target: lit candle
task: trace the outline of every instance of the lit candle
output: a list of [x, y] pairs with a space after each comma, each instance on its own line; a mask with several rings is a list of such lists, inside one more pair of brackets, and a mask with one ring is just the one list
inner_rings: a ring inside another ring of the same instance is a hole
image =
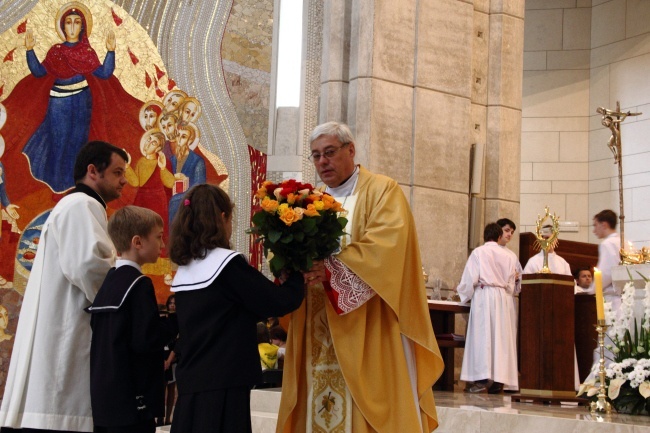
[[594, 268], [594, 274], [595, 292], [596, 298], [597, 320], [605, 320], [604, 313], [604, 301], [602, 285], [602, 273], [598, 268]]

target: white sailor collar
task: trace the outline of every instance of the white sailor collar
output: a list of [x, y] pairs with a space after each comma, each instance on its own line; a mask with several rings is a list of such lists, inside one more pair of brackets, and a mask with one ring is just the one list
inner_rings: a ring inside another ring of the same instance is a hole
[[239, 252], [221, 248], [210, 250], [204, 259], [193, 259], [189, 264], [179, 267], [172, 282], [171, 292], [175, 292], [197, 290], [202, 289], [210, 285], [218, 276], [229, 262], [231, 260], [238, 255], [243, 255]]

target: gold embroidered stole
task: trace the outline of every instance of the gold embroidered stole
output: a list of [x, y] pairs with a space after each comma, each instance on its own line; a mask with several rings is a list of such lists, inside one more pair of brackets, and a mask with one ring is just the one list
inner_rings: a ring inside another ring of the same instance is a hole
[[[307, 425], [306, 433], [352, 433], [352, 399], [342, 374], [333, 345], [326, 312], [326, 303], [330, 302], [325, 293], [323, 286], [319, 284], [309, 287], [307, 291], [307, 329], [306, 348], [307, 360], [308, 402]], [[346, 232], [351, 228], [357, 196], [352, 195], [344, 198], [335, 198], [339, 202], [344, 203], [345, 216], [348, 220]], [[342, 249], [350, 243], [350, 235], [346, 234], [340, 240]]]

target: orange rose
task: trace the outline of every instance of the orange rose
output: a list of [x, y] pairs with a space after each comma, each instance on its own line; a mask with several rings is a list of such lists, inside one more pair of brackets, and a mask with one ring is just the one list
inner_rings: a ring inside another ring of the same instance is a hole
[[321, 198], [322, 203], [323, 201], [323, 209], [325, 210], [329, 210], [333, 205], [333, 204], [335, 201], [333, 197], [329, 195], [324, 195]]
[[289, 193], [287, 196], [287, 203], [291, 205], [293, 205], [295, 202], [299, 197], [299, 196], [293, 193]]
[[255, 195], [259, 200], [263, 200], [268, 194], [268, 193], [265, 187], [260, 187], [257, 191]]
[[340, 202], [336, 201], [334, 201], [334, 203], [332, 207], [332, 210], [336, 212], [343, 212], [344, 210]]
[[315, 206], [313, 205], [315, 204], [308, 204], [306, 209], [304, 211], [304, 215], [310, 217], [318, 216], [320, 215]]
[[294, 210], [293, 208], [288, 208], [284, 210], [285, 211], [281, 214], [280, 218], [287, 226], [291, 226], [292, 224], [300, 219], [298, 215]]
[[316, 201], [312, 204], [315, 206], [316, 210], [321, 211], [319, 210], [324, 210], [324, 202], [319, 200], [317, 201]]
[[269, 213], [273, 213], [277, 211], [279, 204], [277, 200], [273, 200], [268, 197], [264, 197], [264, 198], [260, 204], [263, 210]]

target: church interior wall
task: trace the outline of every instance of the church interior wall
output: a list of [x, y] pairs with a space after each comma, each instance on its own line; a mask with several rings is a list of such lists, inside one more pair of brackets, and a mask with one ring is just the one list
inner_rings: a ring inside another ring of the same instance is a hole
[[580, 229], [575, 233], [561, 232], [560, 238], [598, 243], [591, 229], [592, 215], [608, 207], [619, 213], [618, 170], [606, 145], [611, 132], [601, 125], [601, 116], [595, 111], [598, 106], [614, 109], [618, 100], [623, 110], [646, 112], [639, 117], [628, 117], [622, 125], [625, 219], [625, 236], [639, 247], [650, 241], [650, 207], [644, 198], [650, 190], [649, 153], [647, 142], [650, 113], [650, 89], [646, 77], [650, 62], [650, 3], [640, 0], [548, 1], [526, 0], [521, 176], [521, 224], [524, 231], [534, 230], [534, 221], [547, 203], [565, 221], [579, 221]]

